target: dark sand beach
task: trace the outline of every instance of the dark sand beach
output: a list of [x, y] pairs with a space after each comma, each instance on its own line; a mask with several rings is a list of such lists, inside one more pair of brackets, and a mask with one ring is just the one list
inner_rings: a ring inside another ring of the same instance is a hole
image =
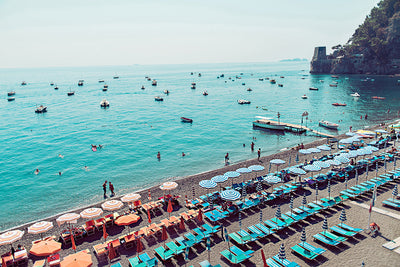
[[[400, 225], [398, 219], [373, 211], [372, 220], [380, 225], [381, 229], [379, 236], [372, 237], [365, 231], [348, 240], [338, 247], [328, 247], [321, 243], [313, 240], [312, 236], [322, 231], [323, 219], [327, 217], [329, 227], [339, 223], [339, 216], [342, 209], [346, 209], [347, 225], [367, 229], [369, 209], [359, 205], [359, 203], [369, 206], [372, 193], [366, 193], [355, 200], [356, 204], [350, 200], [308, 218], [265, 238], [241, 247], [243, 249], [250, 249], [255, 251], [254, 256], [240, 265], [245, 266], [262, 266], [261, 248], [268, 258], [278, 254], [280, 245], [285, 244], [287, 260], [296, 262], [302, 266], [360, 266], [364, 260], [366, 266], [397, 266], [400, 259], [399, 254], [382, 247], [383, 244], [400, 236]], [[289, 156], [294, 166], [297, 150], [288, 149], [275, 154], [249, 160], [226, 166], [216, 170], [190, 176], [177, 180], [178, 188], [170, 193], [182, 196], [179, 200], [180, 205], [170, 214], [179, 217], [180, 213], [188, 210], [185, 206], [185, 195], [192, 198], [192, 189], [194, 185], [196, 197], [204, 194], [208, 191], [198, 185], [199, 181], [242, 167], [247, 167], [254, 164], [263, 164], [266, 169], [257, 173], [257, 176], [264, 175], [268, 172], [269, 160], [277, 158], [286, 160], [286, 164], [279, 166], [279, 169], [286, 168]], [[189, 255], [189, 261], [185, 262], [184, 256], [178, 256], [165, 263], [166, 266], [199, 266], [199, 262], [207, 260], [210, 255], [210, 263], [231, 266], [219, 253], [229, 247], [219, 233], [211, 238], [211, 252], [207, 251], [205, 242], [193, 248]], [[242, 211], [242, 228], [258, 223], [260, 219], [259, 213], [262, 208], [264, 221], [275, 216], [276, 209], [279, 204], [283, 213], [290, 211], [288, 198], [269, 201], [267, 205]], [[306, 227], [307, 241], [313, 245], [327, 250], [324, 254], [311, 261], [291, 253], [291, 247], [300, 242], [302, 227]], [[93, 246], [104, 242], [101, 231], [97, 231], [95, 234], [76, 241], [77, 251], [89, 249], [93, 262], [93, 266], [111, 265], [107, 262], [99, 263], [93, 251]], [[125, 227], [115, 225], [107, 228], [109, 241], [148, 225], [147, 214], [143, 211], [138, 214], [142, 219], [137, 223]], [[397, 210], [382, 206], [382, 201], [391, 197], [391, 193], [396, 182], [391, 182], [379, 187], [375, 207], [399, 215]], [[315, 190], [307, 186], [295, 192], [294, 196], [294, 207], [300, 206], [304, 193], [309, 203], [316, 199]], [[15, 228], [26, 231], [24, 237], [13, 244], [15, 248], [20, 243], [29, 251], [34, 240], [40, 239], [39, 235], [27, 234], [27, 228], [30, 224]], [[153, 258], [155, 248], [163, 245], [159, 234], [156, 238], [152, 237], [142, 239], [145, 251]], [[135, 246], [129, 249], [120, 248], [120, 256], [110, 263], [120, 262], [124, 266], [129, 266], [128, 258], [138, 256]], [[168, 231], [168, 242], [200, 225], [196, 220], [186, 225], [186, 230], [181, 230], [177, 227], [171, 227]], [[221, 223], [230, 233], [239, 230], [238, 217], [229, 217]], [[42, 235], [47, 236], [55, 235], [57, 241], [61, 231], [66, 228], [65, 224], [58, 228], [55, 217], [46, 219], [54, 223], [54, 227]], [[165, 208], [152, 214], [152, 223], [158, 223], [169, 216]], [[344, 182], [334, 181], [331, 187], [331, 196], [335, 196], [346, 187]], [[156, 187], [150, 188], [152, 200], [162, 197], [165, 192]], [[63, 245], [60, 254], [61, 258], [73, 253], [71, 245], [67, 246]], [[327, 143], [327, 139], [323, 138], [305, 145], [305, 149]], [[235, 181], [247, 180], [256, 177], [255, 172], [237, 177]], [[324, 183], [319, 189], [318, 198], [329, 196]], [[369, 172], [368, 179], [386, 172], [382, 165], [377, 173], [373, 171]], [[142, 203], [147, 203], [148, 189], [137, 192], [142, 195]], [[44, 258], [29, 255], [28, 265], [32, 266], [34, 261]], [[0, 246], [0, 253], [3, 254], [10, 250], [10, 245]], [[300, 162], [311, 159], [312, 155], [300, 155]], [[360, 173], [359, 182], [367, 180], [366, 173]], [[79, 219], [75, 226], [83, 225], [87, 219]], [[387, 170], [394, 170], [393, 161], [387, 164]], [[350, 187], [356, 184], [355, 178], [349, 180], [348, 185]], [[126, 205], [116, 212], [121, 214], [128, 209]], [[228, 187], [231, 183], [231, 179], [221, 184]], [[90, 207], [100, 207], [101, 203], [96, 203]], [[347, 136], [343, 135], [336, 138], [340, 139]], [[84, 208], [74, 211], [80, 213]], [[271, 171], [277, 167], [273, 165]], [[122, 197], [117, 195], [115, 199]], [[104, 215], [111, 213], [106, 211]]]

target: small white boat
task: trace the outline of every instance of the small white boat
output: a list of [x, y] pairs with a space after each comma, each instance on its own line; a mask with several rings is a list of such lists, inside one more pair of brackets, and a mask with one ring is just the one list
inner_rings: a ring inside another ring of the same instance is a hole
[[283, 124], [278, 123], [280, 122], [270, 120], [268, 119], [260, 119], [253, 122], [253, 127], [257, 127], [265, 129], [273, 130], [278, 131], [284, 131], [285, 129], [285, 125]]
[[75, 91], [69, 91], [71, 92], [67, 92], [67, 96], [71, 96], [75, 94]]
[[83, 86], [84, 82], [84, 80], [79, 80], [78, 82], [78, 86]]
[[247, 91], [249, 91], [249, 92], [253, 90], [250, 88], [248, 88]]
[[164, 89], [164, 94], [168, 94], [167, 95], [171, 92], [170, 91], [166, 89], [165, 91]]
[[309, 90], [318, 90], [318, 88], [314, 87], [310, 87]]
[[207, 90], [206, 92], [205, 90], [203, 93], [204, 96], [207, 96], [208, 94]]
[[104, 99], [100, 102], [100, 106], [103, 108], [105, 108], [109, 107], [109, 102], [105, 99]]
[[252, 103], [248, 100], [240, 99], [237, 101], [239, 105], [240, 103], [241, 105], [245, 104], [249, 104]]
[[356, 97], [360, 97], [360, 94], [356, 92], [354, 93], [352, 93], [351, 96]]
[[42, 105], [41, 105], [35, 109], [35, 113], [43, 113], [47, 112], [47, 107]]
[[309, 97], [305, 94], [302, 96], [300, 97], [303, 99], [307, 99]]
[[163, 98], [161, 96], [157, 96], [153, 99], [155, 99], [155, 101], [163, 101]]
[[15, 97], [9, 97], [7, 100], [10, 102], [15, 100]]
[[154, 79], [152, 82], [152, 86], [157, 86], [157, 81]]
[[320, 122], [319, 120], [319, 125], [329, 129], [337, 129], [339, 125], [338, 124], [327, 121], [321, 120]]

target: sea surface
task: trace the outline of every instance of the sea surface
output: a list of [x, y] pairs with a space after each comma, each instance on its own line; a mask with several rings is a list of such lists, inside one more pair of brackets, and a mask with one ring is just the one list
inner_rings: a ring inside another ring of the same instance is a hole
[[[323, 132], [334, 134], [346, 132], [351, 125], [353, 129], [362, 128], [398, 117], [400, 93], [397, 78], [359, 75], [341, 75], [337, 80], [328, 75], [309, 75], [309, 62], [276, 62], [266, 63], [180, 65], [146, 65], [21, 69], [0, 69], [0, 76], [0, 154], [0, 177], [1, 181], [0, 214], [0, 231], [9, 228], [103, 200], [102, 183], [106, 180], [113, 182], [117, 196], [161, 183], [167, 179], [203, 172], [224, 166], [224, 155], [229, 152], [231, 163], [256, 157], [256, 153], [250, 151], [250, 143], [254, 140], [256, 149], [261, 148], [263, 155], [271, 154], [284, 148], [315, 140], [314, 136], [271, 132], [252, 129], [252, 122], [258, 116], [276, 119], [278, 111], [281, 121], [305, 125]], [[339, 131], [331, 131], [317, 126], [320, 119], [340, 123]], [[37, 105], [48, 106], [48, 113], [38, 114], [34, 112]], [[7, 91], [16, 91], [15, 101], [7, 102]], [[102, 109], [99, 104], [102, 99], [107, 99], [110, 103], [109, 109]], [[101, 144], [103, 148], [93, 153], [90, 144]], [[251, 105], [238, 105], [237, 99], [251, 100]], [[193, 124], [180, 122], [181, 116], [193, 119]], [[158, 86], [151, 86], [151, 82], [146, 80], [146, 76], [157, 80]], [[346, 103], [347, 107], [333, 107], [334, 102]], [[165, 101], [155, 102], [154, 96], [162, 96]], [[371, 96], [383, 96], [386, 100], [374, 100]], [[354, 92], [360, 92], [360, 99], [349, 95]], [[49, 82], [54, 82], [60, 89], [55, 91]], [[110, 87], [106, 93], [102, 91], [104, 83]], [[271, 84], [266, 77], [277, 80], [277, 84]], [[84, 79], [84, 86], [78, 87], [77, 82]], [[319, 91], [309, 91], [309, 87], [318, 87]], [[191, 82], [196, 82], [196, 89], [191, 89]], [[338, 87], [329, 86], [335, 79]], [[75, 91], [75, 95], [67, 96], [68, 91]], [[157, 152], [162, 154], [159, 162], [156, 157]], [[301, 99], [302, 94], [308, 94], [308, 99]], [[166, 89], [170, 91], [169, 96], [162, 93]], [[306, 110], [309, 117], [301, 117]], [[359, 118], [368, 114], [368, 120]], [[34, 174], [35, 168], [40, 170], [38, 175]], [[22, 86], [21, 81], [26, 81], [27, 85]], [[100, 78], [106, 81], [99, 84]], [[206, 89], [208, 96], [202, 94]]]

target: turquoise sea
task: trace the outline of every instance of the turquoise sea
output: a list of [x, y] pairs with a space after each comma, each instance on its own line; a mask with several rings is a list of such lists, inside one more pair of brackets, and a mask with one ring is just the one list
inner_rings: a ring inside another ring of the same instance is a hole
[[[300, 124], [303, 112], [307, 111], [309, 115], [304, 124], [328, 133], [337, 133], [318, 127], [318, 120], [322, 119], [340, 123], [339, 133], [347, 132], [350, 125], [355, 129], [398, 117], [400, 93], [397, 78], [350, 75], [340, 75], [336, 88], [328, 86], [334, 79], [329, 75], [309, 75], [309, 62], [277, 62], [272, 63], [177, 65], [153, 65], [20, 69], [0, 69], [0, 76], [0, 142], [0, 175], [2, 191], [0, 201], [0, 231], [8, 228], [103, 200], [102, 184], [105, 180], [112, 181], [119, 195], [160, 183], [167, 178], [184, 176], [222, 167], [224, 163], [224, 155], [229, 151], [231, 163], [255, 157], [256, 153], [250, 152], [250, 143], [255, 139], [256, 149], [261, 148], [264, 155], [273, 153], [283, 148], [314, 140], [316, 137], [288, 133], [280, 134], [252, 129], [252, 122], [256, 116], [275, 118], [278, 111], [281, 115], [280, 121]], [[35, 114], [35, 106], [41, 104], [48, 106], [48, 113]], [[105, 110], [98, 105], [103, 98], [110, 102], [110, 108]], [[7, 102], [7, 91], [16, 91], [15, 101]], [[237, 99], [251, 100], [251, 105], [237, 105]], [[102, 144], [103, 148], [93, 153], [91, 149], [91, 144]], [[190, 124], [181, 122], [180, 116], [192, 118], [194, 122]], [[277, 79], [277, 84], [258, 80], [267, 77]], [[158, 86], [151, 86], [151, 82], [146, 80], [146, 75], [158, 81]], [[102, 78], [109, 87], [107, 92], [102, 91], [103, 83], [98, 83]], [[333, 107], [334, 102], [346, 103], [347, 107]], [[164, 97], [164, 102], [155, 102], [154, 97], [158, 95]], [[360, 99], [349, 96], [354, 92], [360, 92]], [[373, 100], [374, 95], [386, 97], [386, 100]], [[84, 80], [84, 87], [76, 86], [80, 79]], [[60, 90], [54, 90], [50, 82], [56, 83]], [[66, 96], [70, 90], [75, 90], [75, 96]], [[162, 156], [159, 162], [155, 156], [159, 150]], [[308, 87], [318, 87], [319, 91], [309, 91]], [[197, 89], [190, 88], [192, 82], [197, 82]], [[368, 113], [368, 121], [359, 118]], [[41, 171], [38, 175], [33, 174], [36, 167]], [[307, 94], [309, 99], [301, 99], [302, 94]], [[166, 89], [170, 91], [169, 96], [162, 93]], [[208, 96], [201, 95], [204, 90], [208, 92]], [[26, 81], [28, 85], [22, 86], [21, 81]], [[112, 79], [116, 74], [121, 78]], [[248, 92], [249, 87], [254, 91]]]

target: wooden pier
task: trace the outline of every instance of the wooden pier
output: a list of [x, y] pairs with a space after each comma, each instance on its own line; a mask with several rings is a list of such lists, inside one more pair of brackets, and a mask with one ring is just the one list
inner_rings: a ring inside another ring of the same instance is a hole
[[[283, 125], [285, 130], [285, 131], [289, 131], [297, 133], [309, 132], [314, 134], [317, 136], [332, 138], [336, 136], [330, 134], [324, 133], [317, 131], [305, 126], [301, 125], [294, 124], [282, 122], [279, 122], [267, 119], [258, 119], [257, 122], [257, 127], [266, 128], [266, 129], [275, 130], [269, 126], [272, 125]], [[262, 124], [265, 124], [265, 127], [262, 126]]]

